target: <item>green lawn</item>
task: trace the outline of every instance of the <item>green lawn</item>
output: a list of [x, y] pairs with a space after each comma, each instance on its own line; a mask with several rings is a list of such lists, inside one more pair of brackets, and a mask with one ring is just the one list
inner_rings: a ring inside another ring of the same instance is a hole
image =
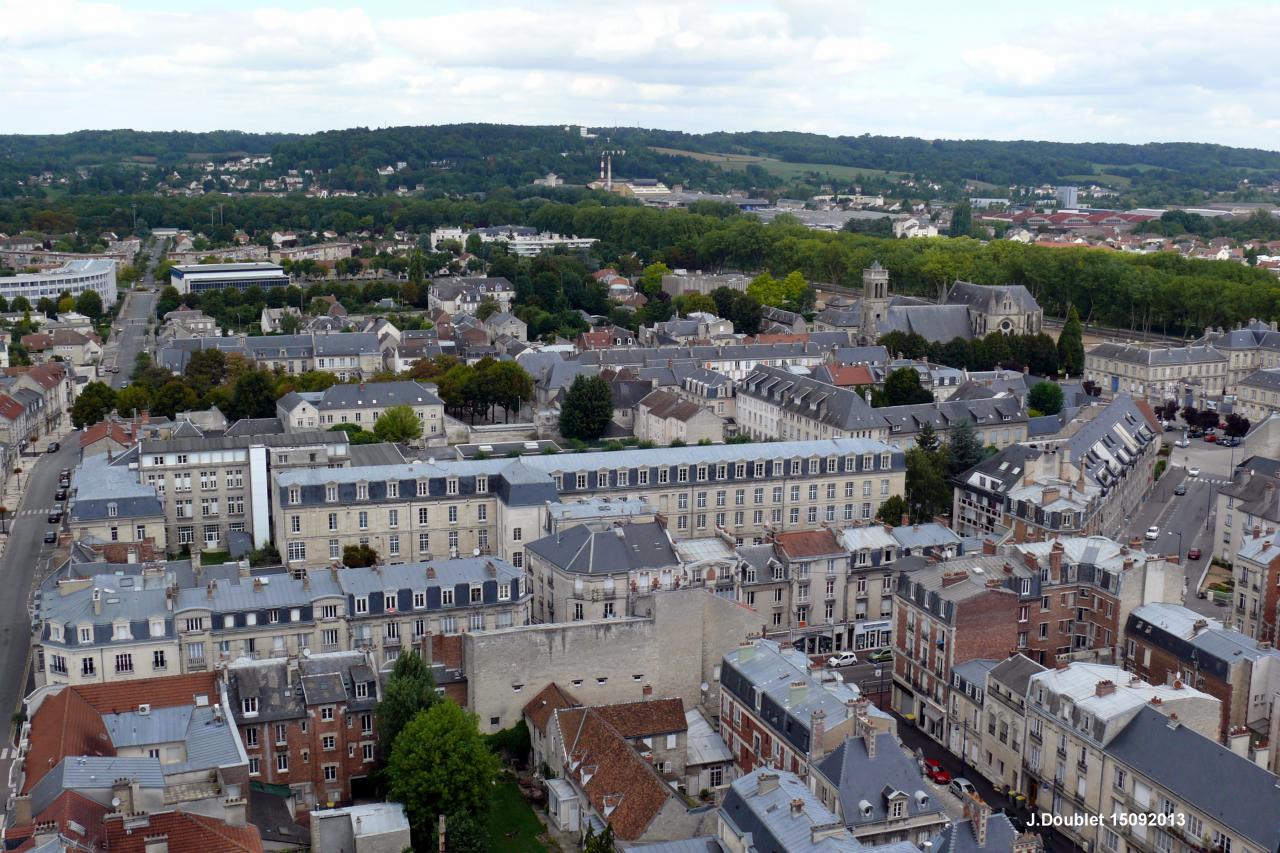
[[231, 561], [230, 552], [223, 550], [217, 551], [201, 551], [200, 556], [202, 565], [221, 565]]
[[515, 782], [507, 780], [499, 783], [495, 790], [488, 820], [489, 837], [492, 853], [547, 853], [547, 848], [537, 839], [545, 829], [530, 807], [524, 800]]
[[728, 169], [743, 169], [748, 165], [757, 165], [774, 175], [787, 179], [793, 179], [813, 172], [836, 179], [852, 180], [858, 176], [869, 177], [881, 176], [896, 179], [900, 178], [906, 173], [836, 164], [784, 162], [773, 158], [749, 155], [694, 152], [675, 148], [651, 147], [655, 151], [674, 156], [680, 156], [714, 163]]

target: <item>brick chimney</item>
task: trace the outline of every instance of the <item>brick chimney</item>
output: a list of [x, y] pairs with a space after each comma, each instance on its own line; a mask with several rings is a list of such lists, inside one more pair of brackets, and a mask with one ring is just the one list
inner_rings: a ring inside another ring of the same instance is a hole
[[984, 538], [982, 545], [982, 553], [985, 555], [992, 555], [996, 554], [996, 547], [994, 541], [990, 538]]
[[777, 789], [779, 786], [779, 775], [776, 773], [760, 773], [757, 777], [757, 794], [765, 794]]
[[944, 572], [941, 579], [942, 585], [944, 589], [965, 581], [968, 577], [968, 573], [963, 571], [953, 572]]
[[1116, 686], [1114, 682], [1108, 679], [1099, 681], [1095, 687], [1095, 695], [1098, 697], [1104, 697], [1114, 694], [1116, 690]]
[[1060, 581], [1062, 577], [1061, 571], [1063, 555], [1065, 550], [1063, 545], [1060, 540], [1055, 540], [1052, 544], [1049, 555], [1049, 561], [1051, 573], [1051, 579], [1054, 581]]
[[815, 761], [821, 759], [825, 754], [825, 719], [826, 715], [824, 709], [818, 708], [811, 713], [810, 722], [810, 760]]
[[970, 821], [975, 841], [975, 846], [982, 848], [986, 847], [988, 825], [988, 819], [990, 815], [990, 807], [975, 793], [971, 793], [966, 798], [964, 804], [964, 817]]
[[653, 688], [651, 684], [645, 683], [642, 688], [642, 697], [644, 701], [648, 701], [652, 699], [653, 693]]

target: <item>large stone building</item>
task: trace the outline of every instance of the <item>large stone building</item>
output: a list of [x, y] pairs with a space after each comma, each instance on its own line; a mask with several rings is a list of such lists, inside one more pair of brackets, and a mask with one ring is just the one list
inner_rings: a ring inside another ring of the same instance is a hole
[[1180, 347], [1156, 347], [1129, 344], [1103, 343], [1088, 350], [1085, 360], [1085, 379], [1094, 382], [1104, 394], [1117, 396], [1125, 393], [1156, 404], [1172, 399], [1181, 404], [1191, 403], [1201, 407], [1206, 400], [1219, 400], [1228, 388], [1228, 356], [1213, 346], [1191, 345]]
[[816, 527], [819, 518], [835, 519], [845, 504], [856, 507], [854, 495], [871, 494], [861, 500], [873, 515], [885, 498], [903, 492], [904, 454], [882, 443], [861, 438], [822, 441], [698, 446], [432, 462], [286, 471], [275, 474], [274, 519], [282, 552], [293, 568], [315, 568], [336, 561], [347, 544], [369, 544], [388, 562], [428, 560], [434, 554], [493, 553], [524, 567], [524, 547], [544, 525], [546, 505], [601, 496], [626, 497], [640, 495], [667, 520], [667, 527], [677, 538], [710, 537], [720, 531], [740, 542], [762, 540], [766, 532]]
[[412, 409], [422, 425], [422, 438], [426, 440], [444, 435], [444, 404], [436, 394], [436, 387], [412, 381], [393, 381], [353, 384], [337, 384], [318, 392], [290, 392], [277, 400], [276, 411], [287, 433], [330, 429], [336, 425], [351, 423], [371, 432], [379, 417], [391, 406], [407, 405]]

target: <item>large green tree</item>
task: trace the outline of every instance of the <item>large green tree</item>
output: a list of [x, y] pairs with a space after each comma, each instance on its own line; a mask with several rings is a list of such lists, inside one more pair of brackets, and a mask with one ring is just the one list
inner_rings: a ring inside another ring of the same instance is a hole
[[886, 378], [883, 389], [873, 393], [873, 403], [877, 407], [927, 403], [933, 402], [933, 395], [921, 385], [918, 371], [911, 367], [903, 367], [892, 371]]
[[903, 516], [909, 515], [909, 508], [905, 500], [900, 495], [892, 495], [883, 502], [877, 512], [876, 517], [880, 522], [894, 526], [900, 526]]
[[275, 398], [274, 387], [269, 374], [259, 370], [254, 370], [243, 375], [236, 380], [231, 396], [229, 410], [226, 414], [231, 420], [270, 417], [275, 415]]
[[946, 515], [950, 513], [952, 491], [947, 479], [947, 452], [945, 448], [932, 452], [915, 447], [907, 451], [906, 462], [905, 499], [911, 514], [916, 520], [931, 518], [936, 515]]
[[188, 384], [178, 377], [174, 377], [163, 385], [152, 395], [151, 406], [152, 414], [159, 415], [172, 418], [177, 412], [190, 411], [198, 407], [199, 399], [196, 393]]
[[116, 392], [108, 385], [98, 380], [87, 384], [75, 399], [71, 409], [72, 423], [78, 430], [99, 422], [115, 408]]
[[199, 350], [191, 354], [183, 374], [194, 391], [202, 396], [211, 389], [223, 383], [227, 377], [227, 358], [223, 351], [215, 348]]
[[422, 436], [422, 423], [411, 406], [404, 404], [389, 407], [380, 416], [375, 423], [373, 432], [382, 442], [405, 442], [417, 439]]
[[439, 700], [430, 664], [415, 651], [408, 651], [398, 656], [388, 677], [375, 713], [379, 746], [384, 762], [388, 759], [399, 734], [418, 713], [429, 709]]
[[404, 805], [409, 820], [416, 850], [429, 850], [439, 815], [486, 815], [490, 806], [492, 785], [500, 768], [499, 760], [488, 748], [477, 726], [476, 719], [450, 700], [433, 703], [429, 710], [418, 712], [396, 737], [387, 767], [391, 799]]
[[1073, 305], [1069, 308], [1067, 318], [1061, 331], [1057, 342], [1058, 364], [1060, 369], [1070, 376], [1080, 376], [1084, 370], [1085, 356], [1083, 342], [1083, 330], [1077, 308]]
[[1040, 381], [1031, 388], [1028, 395], [1028, 407], [1042, 415], [1056, 415], [1063, 409], [1064, 395], [1062, 388], [1055, 383], [1047, 381]]
[[951, 427], [948, 438], [948, 461], [946, 473], [949, 478], [954, 479], [980, 462], [986, 455], [983, 447], [978, 438], [972, 421], [966, 419], [959, 421]]
[[96, 323], [103, 315], [104, 308], [102, 299], [98, 293], [92, 290], [85, 290], [74, 300], [74, 310], [88, 317]]
[[589, 442], [597, 441], [605, 431], [612, 416], [613, 406], [610, 386], [602, 377], [576, 376], [561, 405], [560, 430], [564, 438]]

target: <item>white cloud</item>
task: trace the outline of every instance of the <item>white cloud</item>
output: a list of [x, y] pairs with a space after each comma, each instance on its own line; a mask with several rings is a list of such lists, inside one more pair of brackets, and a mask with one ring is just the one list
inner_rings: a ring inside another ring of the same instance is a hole
[[1134, 0], [1121, 11], [1103, 0], [1082, 0], [1054, 10], [922, 0], [909, 4], [860, 3], [843, 0], [646, 0], [626, 5], [574, 0], [434, 6], [391, 2], [305, 4], [229, 0], [229, 7], [209, 12], [175, 4], [164, 11], [116, 2], [56, 0], [36, 5], [0, 0], [0, 108], [10, 131], [47, 132], [128, 125], [151, 129], [237, 127], [252, 130], [312, 130], [345, 126], [487, 120], [538, 123], [644, 124], [694, 131], [722, 129], [805, 129], [834, 134], [879, 133], [950, 137], [1146, 140], [1187, 139], [1273, 147], [1280, 106], [1280, 72], [1269, 62], [1272, 34], [1280, 29], [1280, 7], [1241, 1], [1208, 11], [1189, 0]]

